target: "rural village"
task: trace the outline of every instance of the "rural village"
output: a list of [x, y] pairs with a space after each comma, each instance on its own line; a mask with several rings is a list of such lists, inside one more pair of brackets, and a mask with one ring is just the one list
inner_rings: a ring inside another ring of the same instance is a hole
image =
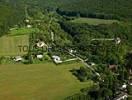
[[[7, 95], [11, 95], [11, 100], [76, 100], [132, 100], [132, 59], [131, 36], [130, 36], [132, 25], [125, 21], [112, 16], [113, 15], [88, 14], [84, 15], [80, 13], [64, 11], [58, 8], [56, 9], [51, 8], [41, 9], [37, 6], [33, 7], [27, 4], [23, 8], [24, 17], [19, 21], [21, 22], [12, 26], [11, 25], [7, 31], [7, 34], [0, 37], [0, 70], [4, 76], [3, 80], [0, 77], [0, 87], [6, 85], [1, 91], [8, 90], [2, 93], [6, 96], [2, 96], [3, 100], [9, 100]], [[26, 96], [20, 96], [21, 93], [24, 94], [24, 92], [28, 94], [30, 99], [27, 99]], [[14, 87], [20, 88], [20, 91], [19, 91]], [[12, 89], [13, 87], [13, 92], [7, 89]], [[28, 90], [25, 92], [24, 87]], [[18, 92], [17, 96], [13, 95]], [[13, 78], [8, 78], [9, 75]], [[35, 99], [31, 98], [32, 95]], [[2, 95], [0, 92], [0, 97]], [[40, 95], [45, 94], [40, 97]], [[18, 82], [19, 84], [15, 84]], [[38, 92], [34, 92], [37, 90]], [[61, 92], [66, 91], [63, 93]]]

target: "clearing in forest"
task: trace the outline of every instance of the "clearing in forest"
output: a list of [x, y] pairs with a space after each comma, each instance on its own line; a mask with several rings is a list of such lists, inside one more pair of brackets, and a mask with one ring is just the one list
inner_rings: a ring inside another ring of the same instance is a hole
[[70, 22], [77, 23], [86, 23], [90, 25], [97, 25], [102, 24], [106, 24], [119, 23], [119, 21], [117, 20], [108, 20], [104, 19], [90, 18], [77, 18], [73, 20]]

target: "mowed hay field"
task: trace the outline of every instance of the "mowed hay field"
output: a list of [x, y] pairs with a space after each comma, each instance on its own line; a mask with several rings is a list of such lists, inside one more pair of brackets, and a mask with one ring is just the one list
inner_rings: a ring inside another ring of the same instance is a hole
[[52, 63], [44, 63], [46, 64], [34, 65], [0, 65], [0, 100], [63, 100], [65, 97], [70, 96], [74, 94], [79, 92], [81, 88], [89, 87], [93, 85], [93, 83], [92, 81], [81, 83], [75, 76], [74, 77], [70, 71], [71, 70], [74, 68], [78, 68], [83, 65], [80, 63], [69, 64], [61, 65], [55, 65]]
[[103, 19], [91, 18], [77, 18], [73, 20], [70, 22], [77, 23], [86, 23], [90, 25], [97, 25], [102, 24], [106, 24], [119, 23], [119, 21], [117, 20], [107, 20]]
[[19, 46], [26, 46], [24, 45], [28, 46], [29, 44], [29, 36], [28, 35], [24, 35], [12, 36], [7, 36], [9, 35], [1, 37], [0, 38], [0, 56], [9, 56], [18, 55], [22, 55], [26, 53], [26, 51], [25, 53], [22, 49], [21, 51]]

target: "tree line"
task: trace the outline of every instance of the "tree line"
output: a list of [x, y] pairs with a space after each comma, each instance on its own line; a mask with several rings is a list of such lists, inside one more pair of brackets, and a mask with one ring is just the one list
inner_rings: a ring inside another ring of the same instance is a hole
[[15, 7], [7, 3], [0, 2], [0, 14], [1, 12], [0, 21], [0, 36], [5, 35], [3, 34], [7, 34], [7, 31], [12, 27], [15, 25], [20, 25], [21, 21], [22, 22], [24, 18], [24, 13], [21, 7], [22, 6], [17, 7], [19, 6]]

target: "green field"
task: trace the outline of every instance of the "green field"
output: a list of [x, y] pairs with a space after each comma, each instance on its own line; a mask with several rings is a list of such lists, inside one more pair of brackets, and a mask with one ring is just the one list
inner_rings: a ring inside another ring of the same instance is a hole
[[39, 29], [35, 28], [29, 28], [24, 27], [20, 28], [12, 28], [9, 33], [10, 33], [9, 36], [14, 36], [23, 35], [27, 35], [31, 33], [35, 33], [39, 32]]
[[70, 96], [74, 94], [79, 92], [81, 88], [88, 87], [89, 87], [93, 84], [91, 81], [82, 83], [76, 79], [76, 77], [72, 75], [73, 74], [69, 71], [72, 70], [74, 68], [78, 68], [83, 65], [79, 63], [60, 65], [57, 66], [52, 63], [45, 63], [47, 64], [33, 65], [0, 65], [0, 100], [63, 100], [65, 97]]
[[27, 45], [28, 47], [29, 43], [29, 36], [27, 35], [22, 35], [18, 36], [6, 36], [0, 37], [0, 56], [7, 56], [22, 55], [26, 53], [27, 52], [25, 52], [22, 50], [20, 50], [19, 46], [23, 46]]
[[[13, 28], [8, 32], [9, 34], [5, 36], [1, 37], [0, 38], [0, 56], [14, 56], [26, 54], [27, 52], [24, 51], [28, 48], [24, 46], [29, 46], [29, 35], [30, 33], [34, 33], [40, 31], [36, 28], [29, 28], [23, 27], [21, 28]], [[19, 47], [20, 46], [22, 47]]]
[[115, 20], [107, 20], [103, 19], [89, 18], [77, 18], [75, 19], [70, 22], [77, 23], [86, 23], [90, 25], [97, 25], [102, 24], [106, 24], [119, 23], [119, 21]]

